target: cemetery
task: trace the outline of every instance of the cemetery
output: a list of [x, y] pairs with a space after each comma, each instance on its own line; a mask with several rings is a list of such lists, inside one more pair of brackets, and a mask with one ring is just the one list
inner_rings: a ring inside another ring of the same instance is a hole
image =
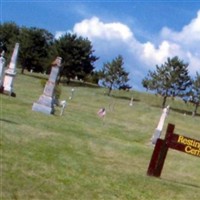
[[[199, 150], [200, 112], [195, 118], [190, 115], [183, 115], [193, 109], [192, 105], [187, 105], [181, 102], [170, 99], [167, 102], [170, 110], [162, 121], [162, 113], [167, 114], [160, 107], [161, 98], [145, 93], [134, 91], [129, 92], [114, 90], [111, 96], [104, 95], [104, 88], [99, 87], [89, 87], [78, 85], [61, 85], [62, 91], [60, 98], [60, 106], [53, 105], [54, 91], [57, 69], [52, 66], [54, 71], [50, 75], [27, 72], [21, 74], [17, 68], [12, 87], [17, 95], [14, 99], [12, 96], [1, 94], [1, 154], [2, 158], [1, 177], [2, 199], [75, 199], [112, 199], [167, 200], [172, 199], [182, 200], [191, 199], [196, 200], [200, 198], [200, 169]], [[175, 138], [184, 148], [185, 153], [169, 150], [161, 175], [159, 179], [152, 176], [148, 176], [147, 171], [156, 142], [163, 141], [169, 123], [173, 123], [175, 127], [175, 133], [181, 134]], [[106, 111], [106, 115], [103, 120], [97, 115], [97, 111], [103, 107]], [[47, 80], [45, 88], [42, 88], [40, 83], [41, 79]], [[114, 104], [114, 109], [109, 109], [110, 104]]]
[[16, 67], [17, 59], [19, 48], [19, 43], [16, 43], [13, 52], [10, 63], [7, 69], [5, 69], [6, 67], [5, 65], [4, 50], [1, 54], [0, 68], [1, 68], [0, 72], [1, 82], [1, 92], [7, 94], [11, 96], [16, 96], [16, 94], [14, 92], [13, 86], [14, 78], [16, 74]]
[[[10, 61], [7, 65], [3, 50], [0, 59], [1, 114], [0, 118], [1, 124], [1, 154], [2, 158], [1, 175], [2, 200], [13, 199], [112, 199], [164, 200], [173, 199], [185, 200], [190, 199], [200, 199], [200, 177], [200, 143], [199, 139], [200, 123], [200, 114], [197, 109], [194, 117], [192, 104], [185, 104], [182, 100], [167, 99], [168, 106], [161, 108], [160, 103], [162, 97], [147, 93], [133, 90], [119, 90], [109, 87], [109, 92], [106, 96], [105, 88], [96, 84], [89, 84], [80, 79], [72, 79], [70, 83], [59, 82], [59, 76], [62, 65], [62, 57], [58, 56], [51, 63], [49, 73], [37, 73], [32, 70], [24, 70], [22, 74], [17, 66], [18, 53], [20, 46], [17, 42], [14, 47]], [[188, 155], [178, 154], [172, 150], [183, 152]], [[119, 62], [123, 58], [119, 56]], [[58, 96], [58, 85], [60, 89]]]

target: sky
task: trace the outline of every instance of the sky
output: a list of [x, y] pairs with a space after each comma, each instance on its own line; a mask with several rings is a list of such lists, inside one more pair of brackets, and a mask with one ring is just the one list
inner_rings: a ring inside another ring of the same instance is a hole
[[90, 40], [92, 44], [95, 56], [99, 57], [99, 60], [94, 63], [95, 69], [98, 70], [102, 68], [104, 63], [110, 62], [120, 55], [124, 58], [124, 69], [129, 73], [129, 84], [136, 90], [143, 90], [141, 82], [150, 70], [154, 72], [156, 65], [160, 66], [169, 58], [177, 56], [186, 63], [188, 63], [189, 74], [193, 77], [200, 71], [200, 0], [190, 0], [186, 1], [180, 0], [114, 0], [78, 0], [0, 0], [0, 15], [1, 23], [10, 22], [14, 22], [19, 26], [34, 27], [46, 29], [54, 35], [57, 39], [68, 32], [76, 34]]

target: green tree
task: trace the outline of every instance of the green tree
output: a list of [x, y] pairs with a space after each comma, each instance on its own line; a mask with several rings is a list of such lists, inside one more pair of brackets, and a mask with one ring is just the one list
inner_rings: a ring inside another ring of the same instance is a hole
[[188, 101], [194, 104], [195, 107], [193, 112], [193, 116], [195, 116], [197, 113], [198, 108], [200, 104], [200, 75], [197, 71], [196, 76], [192, 81], [192, 86], [190, 92], [188, 94], [189, 98]]
[[7, 58], [11, 57], [13, 50], [15, 46], [15, 43], [18, 42], [19, 38], [19, 32], [20, 30], [18, 26], [13, 22], [8, 22], [6, 23], [0, 24], [0, 53], [3, 49], [6, 52], [5, 57]]
[[93, 72], [87, 75], [84, 79], [84, 81], [89, 82], [95, 84], [97, 84], [98, 85], [100, 77], [99, 72], [97, 71], [93, 71]]
[[49, 32], [44, 29], [39, 29], [34, 27], [30, 28], [28, 28], [24, 27], [20, 29], [20, 43], [19, 60], [21, 64], [22, 68], [22, 74], [26, 68], [28, 70], [30, 71], [32, 69], [37, 72], [43, 72], [43, 70], [47, 68], [50, 63], [50, 54], [49, 56], [50, 48], [53, 43], [53, 35]]
[[68, 33], [63, 36], [57, 40], [55, 42], [55, 46], [57, 54], [58, 55], [63, 59], [61, 72], [60, 73], [60, 78], [63, 76], [67, 77], [67, 78], [69, 82], [70, 78], [74, 78], [77, 76], [80, 80], [80, 78], [83, 79], [88, 75], [94, 70], [94, 62], [99, 59], [97, 57], [93, 55], [94, 51], [92, 48], [92, 46], [91, 42], [87, 39], [81, 37], [77, 37], [77, 35]]
[[101, 77], [102, 83], [104, 86], [108, 88], [108, 95], [110, 95], [112, 90], [112, 89], [116, 88], [120, 88], [120, 86], [122, 86], [126, 84], [129, 80], [128, 76], [129, 74], [130, 73], [126, 72], [123, 66], [124, 62], [123, 63], [123, 58], [120, 54], [119, 56], [112, 60], [112, 62], [109, 62], [105, 63], [101, 72]]
[[172, 58], [168, 58], [166, 62], [160, 66], [156, 65], [156, 70], [152, 72], [153, 71], [149, 71], [147, 77], [145, 77], [142, 81], [143, 87], [144, 87], [148, 90], [152, 90], [163, 97], [162, 107], [164, 108], [166, 103], [167, 97], [174, 97], [178, 96], [182, 97], [187, 91], [187, 87], [188, 89], [191, 84], [191, 79], [188, 73], [188, 64], [185, 63], [176, 56], [171, 59]]

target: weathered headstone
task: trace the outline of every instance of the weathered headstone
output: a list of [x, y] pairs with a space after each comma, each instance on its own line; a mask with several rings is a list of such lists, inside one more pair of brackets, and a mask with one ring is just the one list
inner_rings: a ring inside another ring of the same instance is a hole
[[4, 88], [4, 93], [8, 94], [12, 96], [15, 96], [15, 93], [13, 91], [13, 84], [14, 78], [16, 74], [16, 66], [18, 54], [19, 48], [19, 43], [16, 43], [15, 46], [11, 59], [9, 66], [7, 70], [5, 70], [5, 74], [3, 86]]
[[131, 100], [129, 104], [131, 106], [133, 106], [133, 97], [132, 95]]
[[55, 89], [57, 82], [57, 78], [60, 70], [61, 62], [62, 58], [61, 57], [57, 57], [55, 61], [52, 63], [52, 67], [50, 75], [48, 80], [46, 84], [42, 95], [40, 96], [38, 101], [33, 104], [32, 109], [34, 111], [41, 112], [47, 114], [54, 114], [54, 109], [55, 93]]
[[62, 108], [61, 109], [60, 116], [62, 116], [64, 112], [65, 106], [66, 108], [67, 103], [64, 99], [63, 101], [60, 101], [60, 105]]
[[153, 136], [152, 137], [151, 142], [152, 140], [152, 144], [156, 144], [157, 139], [161, 137], [160, 136], [162, 132], [164, 124], [165, 119], [167, 116], [169, 112], [169, 106], [165, 107], [167, 108], [164, 108], [161, 116], [157, 127]]
[[74, 88], [72, 88], [71, 91], [71, 96], [69, 98], [70, 100], [73, 99], [74, 93]]
[[0, 56], [0, 90], [1, 94], [3, 91], [3, 83], [4, 77], [5, 67], [5, 63], [4, 52], [3, 50]]

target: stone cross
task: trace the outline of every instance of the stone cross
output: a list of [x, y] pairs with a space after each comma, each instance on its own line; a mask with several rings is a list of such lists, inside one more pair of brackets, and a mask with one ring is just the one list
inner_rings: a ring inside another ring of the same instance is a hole
[[55, 61], [52, 63], [52, 67], [50, 75], [48, 80], [46, 84], [42, 95], [40, 96], [38, 101], [33, 104], [32, 109], [34, 111], [41, 112], [47, 114], [54, 114], [55, 91], [56, 83], [57, 85], [57, 80], [61, 65], [61, 61], [62, 59], [61, 57], [57, 57]]
[[4, 52], [3, 50], [0, 56], [0, 90], [1, 94], [3, 91], [3, 83], [4, 77], [5, 67], [5, 63]]
[[16, 74], [16, 66], [18, 54], [19, 48], [19, 43], [16, 43], [15, 46], [11, 59], [8, 69], [5, 72], [4, 82], [3, 86], [4, 88], [4, 93], [6, 93], [12, 96], [15, 96], [15, 93], [13, 91], [13, 84], [14, 78]]
[[167, 116], [169, 112], [169, 105], [165, 108], [164, 108], [162, 113], [157, 127], [153, 136], [152, 137], [151, 142], [152, 140], [152, 144], [156, 144], [157, 139], [160, 138], [160, 134], [161, 135], [164, 124], [165, 119]]

